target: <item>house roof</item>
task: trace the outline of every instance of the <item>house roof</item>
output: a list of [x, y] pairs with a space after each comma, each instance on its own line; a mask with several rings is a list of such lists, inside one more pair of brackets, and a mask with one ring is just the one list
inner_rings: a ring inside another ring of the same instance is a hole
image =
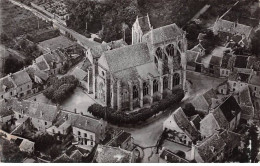
[[[110, 43], [102, 43], [102, 45], [101, 46], [104, 51], [110, 50], [126, 46], [128, 45], [123, 39], [119, 39], [119, 40], [108, 42]], [[93, 49], [92, 50], [93, 52]]]
[[123, 143], [131, 137], [131, 134], [127, 132], [122, 132], [119, 136], [114, 139], [115, 140], [111, 142], [110, 146], [117, 147], [121, 146], [122, 144]]
[[77, 67], [72, 71], [71, 75], [73, 75], [80, 81], [84, 80], [87, 81], [86, 78], [88, 75], [88, 73], [78, 67]]
[[81, 67], [82, 70], [86, 71], [90, 68], [89, 67], [93, 66], [92, 65], [89, 59], [87, 58], [86, 57]]
[[229, 148], [233, 149], [238, 146], [240, 145], [241, 137], [241, 135], [231, 131], [225, 130], [221, 132], [220, 132], [219, 136], [223, 139], [226, 144], [226, 147]]
[[68, 118], [72, 125], [74, 127], [89, 131], [94, 132], [92, 133], [96, 133], [97, 132], [97, 128], [101, 125], [102, 125], [99, 120], [91, 117], [79, 115], [77, 114], [69, 114], [69, 117]]
[[20, 86], [27, 83], [32, 82], [32, 81], [29, 75], [25, 70], [20, 70], [22, 71], [19, 71], [13, 74], [10, 75], [12, 76], [10, 76], [12, 80], [13, 80], [16, 85], [16, 86]]
[[189, 163], [189, 161], [185, 159], [180, 157], [172, 152], [166, 149], [162, 151], [160, 155], [160, 159], [161, 158], [165, 160], [170, 163]]
[[28, 116], [33, 118], [40, 119], [47, 121], [52, 122], [54, 121], [57, 115], [58, 111], [57, 107], [52, 105], [48, 105], [48, 104], [31, 101], [23, 100], [24, 101], [19, 101], [16, 99], [11, 99], [8, 101], [11, 107], [14, 112], [22, 113]]
[[211, 159], [218, 155], [219, 151], [223, 149], [225, 146], [226, 145], [223, 139], [216, 133], [211, 136], [205, 139], [198, 145], [196, 145], [196, 150], [197, 148], [198, 153], [201, 157], [204, 162], [208, 162], [212, 160]]
[[242, 111], [239, 105], [234, 97], [235, 96], [231, 96], [229, 97], [218, 107], [224, 115], [225, 117], [229, 122]]
[[52, 69], [53, 67], [53, 62], [58, 63], [65, 62], [66, 60], [65, 55], [59, 50], [55, 50], [50, 53], [47, 53], [42, 55], [43, 57], [46, 61], [49, 67], [50, 66]]
[[[127, 69], [133, 67], [137, 66], [142, 65], [151, 61], [148, 47], [146, 43], [141, 43], [133, 45], [132, 45], [104, 52], [103, 57], [103, 59], [102, 56], [99, 60], [99, 62], [104, 68], [106, 65], [107, 62], [107, 66], [112, 73]], [[106, 61], [102, 62], [102, 59], [105, 60]], [[128, 57], [131, 56], [131, 58]]]
[[200, 128], [200, 123], [201, 119], [199, 115], [197, 115], [199, 114], [195, 115], [191, 117], [190, 116], [190, 121], [194, 124], [197, 130], [201, 129]]
[[250, 84], [260, 86], [260, 76], [258, 75], [252, 75], [251, 79], [249, 81]]
[[254, 107], [252, 106], [240, 105], [242, 111], [241, 112], [241, 117], [245, 119], [249, 119], [253, 118], [255, 113], [254, 112]]
[[27, 152], [33, 150], [34, 146], [35, 143], [26, 139], [23, 139], [23, 140], [19, 146], [19, 147], [21, 151], [26, 151]]
[[[225, 116], [222, 111], [221, 111], [218, 109], [217, 109], [213, 111], [212, 114], [213, 115], [215, 120], [216, 120], [217, 123], [220, 128], [227, 129], [229, 125], [229, 124], [226, 118], [225, 117]], [[207, 116], [205, 117], [209, 117], [211, 116]]]
[[43, 60], [41, 61], [36, 63], [36, 65], [39, 69], [44, 71], [49, 69], [49, 66], [45, 60]]
[[70, 157], [65, 154], [62, 154], [62, 155], [56, 158], [53, 162], [56, 163], [71, 163], [73, 161]]
[[27, 73], [28, 73], [32, 80], [33, 78], [34, 80], [35, 75], [36, 76], [45, 81], [49, 78], [49, 75], [45, 72], [42, 71], [35, 67], [31, 66], [30, 66], [25, 69]]
[[227, 69], [231, 69], [233, 65], [232, 55], [230, 54], [224, 54], [223, 59], [222, 57], [221, 68]]
[[246, 68], [247, 67], [248, 57], [248, 56], [237, 55], [235, 59], [234, 67], [239, 68]]
[[133, 153], [129, 151], [116, 147], [106, 146], [102, 145], [98, 145], [94, 156], [93, 162], [102, 163], [131, 163], [132, 159]]
[[183, 111], [181, 107], [180, 107], [175, 111], [174, 111], [172, 115], [171, 115], [180, 129], [182, 129], [185, 134], [193, 141], [197, 140], [199, 136], [199, 133], [197, 129], [191, 125], [191, 124], [187, 117]]
[[0, 117], [4, 117], [14, 114], [14, 112], [8, 108], [8, 107], [4, 99], [3, 99], [1, 100], [0, 101]]
[[199, 43], [198, 45], [194, 46], [191, 50], [191, 51], [200, 52], [205, 50], [205, 48]]
[[70, 156], [70, 158], [74, 160], [75, 161], [81, 161], [83, 156], [84, 156], [79, 150], [75, 150]]
[[248, 106], [253, 106], [250, 94], [250, 91], [248, 86], [247, 86], [243, 87], [243, 88], [239, 93], [239, 102], [240, 106], [242, 104]]
[[176, 40], [178, 36], [179, 37], [183, 35], [183, 31], [174, 23], [175, 24], [172, 24], [161, 27], [154, 29], [153, 29], [145, 35], [144, 34], [144, 38], [147, 38], [150, 43], [154, 45], [157, 44], [173, 40]]
[[68, 37], [63, 36], [59, 36], [48, 40], [43, 41], [38, 44], [39, 46], [44, 48], [45, 49], [55, 50], [59, 48], [66, 48], [75, 44], [76, 43], [72, 41], [67, 38]]
[[[72, 156], [77, 154], [73, 154], [77, 151], [79, 151], [82, 155], [82, 156], [86, 155], [85, 156], [90, 153], [90, 151], [74, 145], [71, 146], [67, 149], [65, 153], [69, 156], [71, 157], [69, 158], [73, 158], [74, 157]], [[77, 156], [80, 154], [77, 152], [78, 153]]]
[[250, 80], [249, 79], [251, 74], [247, 73], [243, 73], [236, 70], [234, 70], [233, 73], [230, 74], [228, 78], [229, 81], [240, 81], [245, 83], [249, 83]]
[[187, 60], [187, 64], [193, 64], [195, 61], [197, 57], [198, 55], [199, 57], [199, 52], [191, 51], [192, 50], [187, 50], [186, 55]]
[[142, 17], [138, 17], [138, 22], [141, 29], [143, 33], [144, 34], [151, 30], [151, 27], [148, 16], [144, 16]]
[[210, 89], [204, 93], [197, 96], [191, 101], [191, 104], [196, 108], [194, 109], [208, 111], [210, 107], [212, 104], [212, 99], [218, 99], [218, 98], [214, 89]]
[[215, 66], [221, 66], [222, 58], [217, 56], [212, 56], [209, 63]]
[[0, 92], [2, 92], [6, 90], [7, 91], [10, 89], [15, 87], [15, 85], [11, 79], [9, 75], [2, 78], [0, 78]]
[[215, 98], [213, 99], [218, 99], [217, 95], [215, 90], [211, 88], [211, 89], [207, 91], [204, 93], [203, 92], [203, 96], [209, 105], [213, 104], [212, 103], [212, 99]]

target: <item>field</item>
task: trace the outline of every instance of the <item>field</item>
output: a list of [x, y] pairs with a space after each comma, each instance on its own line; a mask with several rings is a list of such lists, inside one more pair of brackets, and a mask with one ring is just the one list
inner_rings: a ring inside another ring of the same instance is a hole
[[5, 34], [8, 38], [13, 39], [18, 36], [34, 31], [38, 29], [38, 25], [39, 23], [39, 28], [44, 28], [50, 26], [50, 24], [43, 21], [39, 19], [29, 11], [20, 7], [16, 6], [7, 0], [0, 0], [0, 6], [1, 12], [0, 17], [1, 23], [0, 21], [1, 26], [0, 31], [1, 29], [1, 34]]

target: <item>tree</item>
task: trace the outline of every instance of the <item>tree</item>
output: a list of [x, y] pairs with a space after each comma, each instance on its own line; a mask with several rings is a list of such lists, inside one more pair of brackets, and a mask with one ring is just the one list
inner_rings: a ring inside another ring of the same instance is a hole
[[1, 162], [5, 162], [18, 163], [22, 162], [27, 155], [25, 152], [20, 151], [19, 147], [14, 143], [6, 140], [1, 137], [0, 138], [0, 145], [2, 148], [2, 152], [1, 150], [0, 156]]
[[35, 150], [38, 151], [44, 151], [49, 148], [53, 146], [52, 145], [56, 142], [56, 139], [52, 136], [48, 134], [43, 134], [45, 135], [41, 135], [36, 138], [35, 143]]
[[57, 146], [52, 146], [49, 153], [52, 159], [54, 159], [58, 157], [61, 153], [59, 152], [61, 152], [60, 149], [57, 148]]
[[18, 60], [14, 57], [12, 56], [8, 56], [8, 57], [5, 62], [4, 65], [4, 72], [5, 74], [14, 73], [18, 71], [24, 67], [24, 66], [23, 62], [22, 62]]

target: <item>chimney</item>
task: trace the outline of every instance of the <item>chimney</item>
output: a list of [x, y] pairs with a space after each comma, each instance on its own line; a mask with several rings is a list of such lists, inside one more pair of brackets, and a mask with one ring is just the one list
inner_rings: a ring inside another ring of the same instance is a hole
[[74, 109], [74, 113], [77, 113], [77, 109], [75, 107]]

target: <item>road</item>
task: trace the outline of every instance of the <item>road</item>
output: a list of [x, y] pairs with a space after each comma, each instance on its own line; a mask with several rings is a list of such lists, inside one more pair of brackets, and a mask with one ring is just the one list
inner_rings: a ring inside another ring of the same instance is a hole
[[[156, 145], [158, 139], [163, 131], [163, 123], [169, 116], [173, 111], [179, 107], [184, 105], [192, 100], [195, 96], [200, 94], [216, 86], [225, 80], [226, 79], [215, 78], [203, 75], [199, 73], [188, 71], [187, 72], [187, 80], [191, 81], [192, 83], [193, 84], [188, 86], [188, 91], [185, 97], [180, 104], [176, 105], [173, 109], [157, 117], [153, 120], [151, 120], [151, 122], [141, 126], [136, 126], [131, 128], [119, 127], [122, 129], [130, 133], [131, 133], [135, 143], [142, 146], [143, 147], [147, 147]], [[148, 158], [151, 154], [151, 148], [148, 148], [144, 150], [144, 158], [142, 162], [149, 162]], [[150, 160], [150, 162], [154, 162], [155, 158], [154, 160]]]

